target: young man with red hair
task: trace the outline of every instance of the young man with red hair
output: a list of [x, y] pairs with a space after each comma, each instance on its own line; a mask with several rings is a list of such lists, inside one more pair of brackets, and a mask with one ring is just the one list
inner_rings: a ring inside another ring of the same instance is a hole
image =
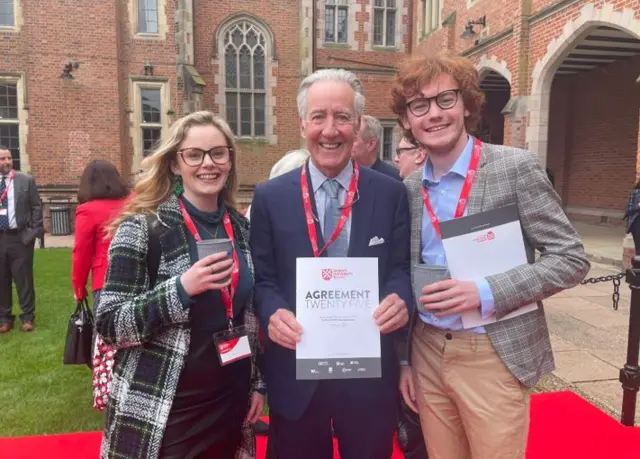
[[[405, 130], [405, 136], [428, 153], [425, 166], [406, 177], [411, 213], [411, 264], [448, 265], [436, 222], [516, 204], [526, 244], [529, 263], [501, 273], [469, 281], [450, 279], [425, 286], [417, 300], [426, 312], [414, 312], [411, 320], [407, 361], [402, 373], [400, 387], [407, 404], [417, 406], [430, 459], [479, 459], [524, 458], [528, 431], [528, 391], [543, 375], [554, 370], [552, 350], [541, 300], [579, 283], [588, 272], [589, 266], [581, 241], [565, 215], [559, 199], [534, 153], [511, 147], [486, 144], [469, 134], [476, 126], [484, 100], [475, 66], [466, 58], [413, 56], [400, 67], [392, 92], [393, 108]], [[478, 309], [485, 319], [494, 316], [499, 321], [480, 327], [464, 330], [460, 313]], [[504, 321], [499, 320], [517, 308], [538, 301], [538, 310]], [[540, 257], [534, 261], [534, 250], [540, 251]]]

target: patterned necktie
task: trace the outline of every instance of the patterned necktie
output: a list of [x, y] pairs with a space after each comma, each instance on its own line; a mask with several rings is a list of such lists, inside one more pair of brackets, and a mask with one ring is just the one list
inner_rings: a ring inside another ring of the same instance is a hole
[[[8, 192], [4, 199], [0, 203], [0, 219], [0, 230], [4, 230], [9, 229], [8, 204]], [[0, 183], [0, 198], [4, 193], [4, 192], [7, 187], [6, 180], [6, 176], [2, 176]]]
[[[336, 180], [327, 180], [321, 185], [326, 194], [323, 234], [325, 243], [330, 239], [341, 217], [341, 212], [339, 198], [339, 193], [341, 186]], [[346, 257], [348, 250], [347, 230], [344, 226], [337, 238], [326, 250], [329, 257]]]

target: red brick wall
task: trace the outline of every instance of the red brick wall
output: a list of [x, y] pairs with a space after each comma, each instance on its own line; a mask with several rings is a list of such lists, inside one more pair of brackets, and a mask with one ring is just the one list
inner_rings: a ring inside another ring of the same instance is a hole
[[549, 122], [548, 147], [547, 154], [547, 166], [553, 171], [555, 182], [555, 189], [566, 204], [567, 197], [565, 192], [568, 190], [568, 181], [570, 178], [570, 168], [565, 167], [567, 159], [570, 159], [570, 142], [572, 138], [571, 132], [573, 128], [573, 116], [571, 116], [573, 109], [571, 94], [571, 84], [575, 79], [568, 77], [561, 77], [556, 80], [552, 86], [549, 111], [550, 115]]
[[640, 72], [640, 57], [632, 61], [614, 63], [606, 69], [597, 70], [571, 77], [567, 83], [573, 94], [571, 112], [572, 124], [570, 145], [569, 176], [566, 204], [570, 206], [579, 206], [624, 211], [628, 194], [635, 181], [635, 169], [638, 145], [638, 108], [640, 104], [640, 95], [635, 80]]
[[266, 179], [273, 164], [288, 151], [301, 147], [295, 98], [297, 88], [300, 82], [300, 64], [299, 1], [257, 0], [244, 0], [239, 8], [239, 2], [229, 0], [212, 2], [195, 1], [194, 26], [195, 67], [207, 83], [204, 93], [204, 106], [220, 113], [221, 108], [215, 102], [215, 97], [221, 89], [214, 79], [220, 69], [212, 63], [214, 52], [214, 41], [220, 25], [236, 13], [246, 13], [260, 18], [270, 29], [274, 36], [277, 65], [277, 73], [269, 77], [277, 77], [277, 85], [275, 89], [276, 104], [275, 111], [268, 102], [267, 117], [276, 116], [277, 122], [274, 129], [278, 139], [277, 145], [270, 145], [263, 141], [244, 141], [239, 144], [240, 151], [238, 172], [241, 184], [255, 184]]
[[[174, 109], [181, 105], [175, 86], [175, 32], [172, 18], [168, 20], [169, 28], [166, 41], [134, 40], [130, 31], [127, 7], [120, 2], [95, 2], [87, 0], [76, 0], [71, 8], [67, 1], [48, 3], [45, 9], [38, 2], [21, 1], [24, 23], [20, 32], [8, 34], [0, 42], [0, 73], [26, 72], [26, 103], [28, 110], [28, 127], [27, 150], [32, 173], [39, 185], [77, 184], [80, 174], [89, 160], [99, 158], [109, 160], [128, 175], [133, 151], [129, 131], [129, 119], [126, 112], [129, 105], [129, 77], [143, 75], [144, 61], [149, 60], [154, 63], [154, 75], [170, 78]], [[74, 80], [60, 79], [64, 64], [70, 61], [80, 62], [80, 67], [73, 71]], [[173, 1], [167, 1], [167, 16], [173, 18]]]

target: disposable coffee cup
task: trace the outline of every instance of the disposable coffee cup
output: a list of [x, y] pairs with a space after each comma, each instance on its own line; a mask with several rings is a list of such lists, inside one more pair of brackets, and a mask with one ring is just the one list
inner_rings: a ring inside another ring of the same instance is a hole
[[448, 268], [444, 266], [420, 264], [421, 265], [414, 265], [414, 293], [416, 302], [416, 306], [420, 312], [434, 312], [432, 311], [426, 311], [423, 304], [419, 301], [422, 294], [422, 290], [424, 286], [450, 278], [450, 274]]
[[[222, 252], [226, 253], [228, 258], [232, 258], [232, 253], [233, 247], [230, 239], [226, 238], [224, 239], [214, 239], [197, 241], [197, 249], [199, 260], [201, 260], [206, 257], [210, 255]], [[230, 281], [230, 277], [229, 276], [219, 281], [220, 283], [224, 283]]]

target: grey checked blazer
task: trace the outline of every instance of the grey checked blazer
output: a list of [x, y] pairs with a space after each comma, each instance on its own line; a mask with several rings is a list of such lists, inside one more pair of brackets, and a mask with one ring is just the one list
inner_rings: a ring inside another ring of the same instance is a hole
[[[536, 384], [541, 377], [555, 368], [547, 325], [541, 300], [578, 284], [588, 273], [590, 266], [580, 239], [563, 211], [559, 198], [534, 154], [517, 148], [493, 145], [484, 143], [478, 171], [472, 187], [467, 205], [469, 215], [517, 203], [530, 264], [487, 277], [495, 300], [497, 319], [522, 306], [536, 301], [540, 307], [537, 311], [485, 327], [495, 349], [514, 376], [524, 385], [530, 387]], [[424, 205], [421, 192], [423, 168], [406, 177], [405, 182], [410, 200], [411, 224], [411, 265], [420, 263], [422, 219]], [[413, 326], [419, 318], [415, 311], [409, 323], [410, 337]], [[405, 357], [411, 357], [411, 344], [408, 338]], [[534, 262], [535, 249], [540, 252], [540, 258]]]

